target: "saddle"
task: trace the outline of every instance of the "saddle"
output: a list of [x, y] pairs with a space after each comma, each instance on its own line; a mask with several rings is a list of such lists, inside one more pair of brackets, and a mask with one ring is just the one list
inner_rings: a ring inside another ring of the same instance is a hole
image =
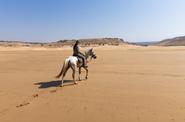
[[83, 59], [77, 56], [74, 57], [77, 57], [78, 60], [77, 65], [79, 67], [83, 65]]
[[79, 67], [85, 65], [82, 63], [84, 63], [82, 58], [77, 56], [74, 57], [77, 57], [78, 60], [77, 65]]

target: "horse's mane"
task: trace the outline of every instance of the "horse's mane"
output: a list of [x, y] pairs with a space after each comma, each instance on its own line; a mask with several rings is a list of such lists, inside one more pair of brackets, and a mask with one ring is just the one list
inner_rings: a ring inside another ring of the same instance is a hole
[[92, 48], [90, 48], [86, 50], [85, 53], [88, 53], [94, 49]]
[[86, 58], [88, 58], [88, 57], [90, 53], [91, 51], [92, 53], [93, 48], [90, 48], [86, 50], [85, 53]]

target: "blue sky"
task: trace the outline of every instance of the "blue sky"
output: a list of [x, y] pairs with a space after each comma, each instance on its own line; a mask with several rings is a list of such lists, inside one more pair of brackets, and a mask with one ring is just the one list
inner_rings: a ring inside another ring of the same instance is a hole
[[96, 38], [103, 37], [117, 37], [125, 39], [128, 41], [136, 42], [141, 41], [159, 41], [163, 39], [177, 36], [181, 36], [185, 35], [185, 0], [0, 0], [0, 40], [9, 40], [32, 41], [38, 41], [42, 42], [55, 41], [62, 39]]

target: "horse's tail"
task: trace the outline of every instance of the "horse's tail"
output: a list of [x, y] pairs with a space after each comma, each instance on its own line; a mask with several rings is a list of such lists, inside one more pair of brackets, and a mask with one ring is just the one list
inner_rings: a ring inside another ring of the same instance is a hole
[[60, 76], [64, 73], [68, 66], [68, 61], [65, 60], [63, 64], [62, 70], [61, 71], [56, 77], [56, 78], [60, 78]]

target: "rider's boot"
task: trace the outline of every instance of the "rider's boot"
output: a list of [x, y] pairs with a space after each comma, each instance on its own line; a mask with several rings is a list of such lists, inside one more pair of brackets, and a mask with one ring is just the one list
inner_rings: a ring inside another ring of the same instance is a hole
[[83, 65], [84, 68], [88, 68], [87, 61], [85, 61], [84, 60]]

